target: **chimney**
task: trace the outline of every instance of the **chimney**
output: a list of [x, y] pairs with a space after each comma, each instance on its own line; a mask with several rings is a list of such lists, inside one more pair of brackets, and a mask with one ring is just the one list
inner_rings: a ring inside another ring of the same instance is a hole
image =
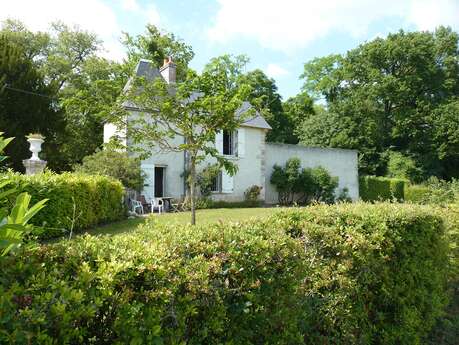
[[176, 81], [176, 66], [174, 62], [172, 61], [172, 57], [169, 56], [168, 58], [164, 59], [164, 63], [162, 67], [160, 68], [160, 72], [163, 77], [168, 84], [175, 83]]

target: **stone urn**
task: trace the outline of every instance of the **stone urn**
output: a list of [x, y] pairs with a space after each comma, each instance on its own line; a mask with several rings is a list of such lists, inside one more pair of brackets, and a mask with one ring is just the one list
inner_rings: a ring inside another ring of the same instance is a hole
[[39, 136], [29, 136], [27, 140], [29, 142], [30, 146], [30, 151], [32, 152], [32, 156], [30, 159], [30, 160], [39, 161], [40, 159], [38, 155], [40, 153], [42, 149], [41, 147], [44, 141], [43, 137]]
[[30, 150], [32, 154], [31, 158], [22, 161], [26, 170], [26, 174], [31, 175], [43, 172], [47, 162], [39, 158], [39, 154], [42, 149], [41, 147], [44, 142], [44, 137], [38, 134], [32, 134], [27, 137], [27, 141], [29, 142], [30, 146]]

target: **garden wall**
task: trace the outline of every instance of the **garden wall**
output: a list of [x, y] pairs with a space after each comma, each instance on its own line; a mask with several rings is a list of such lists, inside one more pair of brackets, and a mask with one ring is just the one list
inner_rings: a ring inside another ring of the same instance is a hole
[[269, 204], [274, 204], [278, 202], [278, 194], [275, 187], [269, 181], [275, 164], [284, 166], [287, 160], [291, 158], [296, 157], [300, 159], [302, 167], [314, 167], [321, 166], [328, 170], [331, 176], [335, 176], [339, 178], [338, 194], [343, 188], [347, 188], [349, 195], [353, 200], [357, 200], [359, 196], [358, 167], [358, 152], [354, 150], [306, 147], [298, 145], [266, 143], [265, 159], [266, 179], [265, 201]]

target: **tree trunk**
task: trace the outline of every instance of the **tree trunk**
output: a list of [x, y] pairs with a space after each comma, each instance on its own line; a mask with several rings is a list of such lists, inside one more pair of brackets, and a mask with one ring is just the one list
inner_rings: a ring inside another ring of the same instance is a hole
[[196, 224], [196, 214], [195, 195], [196, 175], [196, 164], [195, 157], [191, 156], [190, 175], [190, 188], [191, 208], [191, 224], [194, 225]]

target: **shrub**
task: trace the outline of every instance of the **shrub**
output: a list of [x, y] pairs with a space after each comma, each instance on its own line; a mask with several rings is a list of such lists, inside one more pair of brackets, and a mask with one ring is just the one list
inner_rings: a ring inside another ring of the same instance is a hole
[[54, 174], [50, 172], [29, 176], [11, 172], [6, 172], [5, 176], [11, 181], [11, 186], [16, 188], [16, 192], [10, 195], [11, 201], [21, 192], [28, 192], [32, 197], [32, 203], [44, 199], [48, 199], [47, 206], [31, 220], [32, 224], [43, 227], [43, 231], [38, 235], [42, 238], [56, 237], [71, 230], [85, 229], [95, 225], [122, 219], [125, 215], [125, 210], [122, 201], [124, 191], [121, 183], [109, 177], [94, 175], [95, 176], [73, 173]]
[[407, 185], [405, 188], [405, 193], [404, 200], [407, 202], [415, 203], [420, 204], [427, 204], [429, 203], [430, 195], [431, 191], [429, 187], [421, 185]]
[[244, 192], [244, 196], [245, 200], [248, 204], [259, 205], [260, 203], [259, 197], [263, 188], [262, 186], [254, 185], [250, 187]]
[[308, 208], [306, 213], [300, 209], [292, 209], [278, 216], [277, 226], [282, 228], [293, 237], [298, 238], [305, 246], [311, 272], [303, 287], [309, 309], [305, 321], [307, 344], [419, 344], [427, 334], [442, 311], [446, 301], [445, 287], [448, 268], [448, 251], [443, 222], [433, 209], [415, 206], [387, 204], [343, 204], [337, 207], [316, 206]]
[[374, 176], [363, 176], [359, 178], [359, 190], [360, 198], [364, 201], [370, 201], [368, 202], [391, 200], [403, 201], [404, 195], [405, 185], [406, 181], [401, 179], [390, 178]]
[[291, 158], [286, 163], [284, 168], [274, 165], [270, 181], [277, 189], [280, 204], [290, 204], [294, 203], [303, 204], [309, 204], [315, 202], [333, 203], [335, 200], [335, 191], [338, 186], [338, 178], [330, 175], [326, 169], [322, 167], [308, 168], [301, 169], [299, 158]]
[[77, 165], [73, 168], [76, 172], [94, 175], [101, 175], [108, 176], [120, 180], [123, 185], [127, 188], [138, 191], [142, 190], [144, 185], [145, 175], [142, 171], [140, 165], [140, 160], [129, 156], [128, 153], [108, 148], [97, 152], [89, 156], [84, 157], [81, 165]]
[[166, 344], [417, 344], [428, 331], [443, 306], [447, 254], [441, 218], [432, 214], [431, 209], [410, 205], [362, 205], [345, 204], [338, 206], [322, 206], [291, 210], [266, 220], [234, 224], [216, 224], [204, 226], [172, 226], [156, 224], [153, 219], [134, 233], [110, 237], [83, 236], [75, 239], [41, 247], [38, 251], [6, 259], [4, 267], [0, 273], [0, 343], [21, 344], [25, 343]]
[[459, 180], [453, 179], [450, 181], [440, 180], [434, 176], [421, 185], [413, 185], [407, 186], [405, 193], [405, 200], [409, 202], [423, 204], [445, 205], [459, 200]]

